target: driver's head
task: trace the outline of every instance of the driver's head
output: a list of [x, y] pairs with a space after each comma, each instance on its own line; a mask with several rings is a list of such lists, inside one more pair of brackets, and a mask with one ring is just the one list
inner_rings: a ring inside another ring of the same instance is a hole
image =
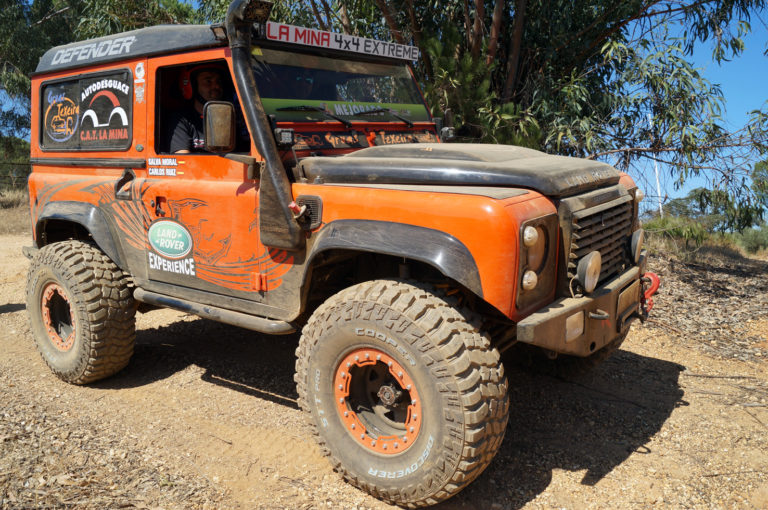
[[209, 101], [218, 100], [222, 99], [224, 92], [223, 82], [220, 68], [215, 67], [206, 67], [193, 72], [192, 81], [195, 92], [195, 99], [203, 104]]
[[296, 75], [295, 80], [294, 90], [297, 97], [303, 99], [308, 99], [312, 93], [314, 85], [314, 77], [306, 70]]

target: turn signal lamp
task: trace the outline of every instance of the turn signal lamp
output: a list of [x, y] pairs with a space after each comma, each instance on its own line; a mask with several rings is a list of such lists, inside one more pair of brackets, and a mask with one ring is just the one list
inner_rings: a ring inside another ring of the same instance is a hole
[[577, 267], [577, 279], [584, 289], [586, 293], [590, 293], [596, 288], [601, 270], [601, 255], [599, 251], [592, 251], [580, 260]]
[[535, 288], [538, 282], [538, 277], [534, 271], [529, 270], [524, 273], [522, 281], [522, 286], [524, 290], [531, 290]]

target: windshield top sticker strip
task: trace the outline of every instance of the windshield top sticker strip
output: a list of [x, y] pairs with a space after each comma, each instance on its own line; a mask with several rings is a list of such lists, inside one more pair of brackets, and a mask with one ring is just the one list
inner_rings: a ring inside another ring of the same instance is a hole
[[355, 36], [272, 22], [267, 22], [267, 38], [276, 41], [359, 53], [411, 61], [419, 60], [419, 51], [416, 47]]

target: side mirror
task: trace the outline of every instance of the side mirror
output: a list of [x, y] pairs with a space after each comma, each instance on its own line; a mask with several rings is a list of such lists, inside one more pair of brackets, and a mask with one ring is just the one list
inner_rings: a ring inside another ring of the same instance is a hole
[[203, 114], [204, 120], [204, 127], [205, 149], [209, 152], [230, 152], [234, 150], [235, 146], [235, 113], [234, 106], [231, 102], [215, 101], [209, 101], [204, 106]]
[[446, 126], [441, 128], [440, 133], [440, 137], [441, 141], [446, 142], [453, 141], [456, 137], [455, 128], [453, 127]]

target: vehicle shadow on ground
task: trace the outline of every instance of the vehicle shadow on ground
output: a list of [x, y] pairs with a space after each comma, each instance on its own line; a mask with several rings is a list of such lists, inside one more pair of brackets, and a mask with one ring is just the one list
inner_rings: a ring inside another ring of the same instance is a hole
[[128, 366], [117, 375], [92, 385], [97, 388], [118, 389], [143, 386], [169, 377], [193, 365], [204, 368], [202, 380], [259, 398], [298, 409], [297, 398], [293, 376], [295, 368], [295, 350], [298, 344], [298, 334], [283, 336], [271, 336], [203, 319], [181, 321], [155, 329], [138, 330], [134, 354]]
[[[533, 373], [515, 366], [514, 360], [505, 359], [510, 390], [510, 417], [504, 441], [498, 454], [485, 473], [455, 498], [435, 507], [444, 510], [500, 508], [513, 509], [522, 507], [547, 489], [551, 482], [554, 469], [584, 473], [580, 484], [591, 486], [597, 483], [634, 453], [645, 454], [652, 453], [646, 445], [652, 436], [660, 430], [675, 408], [686, 405], [678, 375], [685, 369], [681, 365], [620, 350], [599, 367], [588, 378], [568, 381]], [[546, 501], [545, 506], [572, 507], [574, 503], [566, 494], [564, 501]]]
[[[436, 507], [444, 510], [463, 509], [510, 509], [522, 507], [547, 489], [551, 482], [554, 470], [585, 471], [581, 484], [594, 485], [634, 453], [651, 453], [646, 444], [661, 428], [675, 408], [686, 404], [679, 382], [681, 365], [620, 350], [585, 379], [567, 381], [532, 373], [516, 366], [513, 360], [504, 358], [510, 389], [510, 418], [502, 448], [488, 469], [472, 484], [457, 496]], [[298, 334], [282, 337], [265, 335], [201, 319], [138, 331], [134, 357], [128, 367], [114, 377], [92, 385], [97, 388], [117, 389], [141, 386], [170, 377], [192, 365], [205, 369], [201, 380], [296, 409], [297, 396], [293, 376]]]

